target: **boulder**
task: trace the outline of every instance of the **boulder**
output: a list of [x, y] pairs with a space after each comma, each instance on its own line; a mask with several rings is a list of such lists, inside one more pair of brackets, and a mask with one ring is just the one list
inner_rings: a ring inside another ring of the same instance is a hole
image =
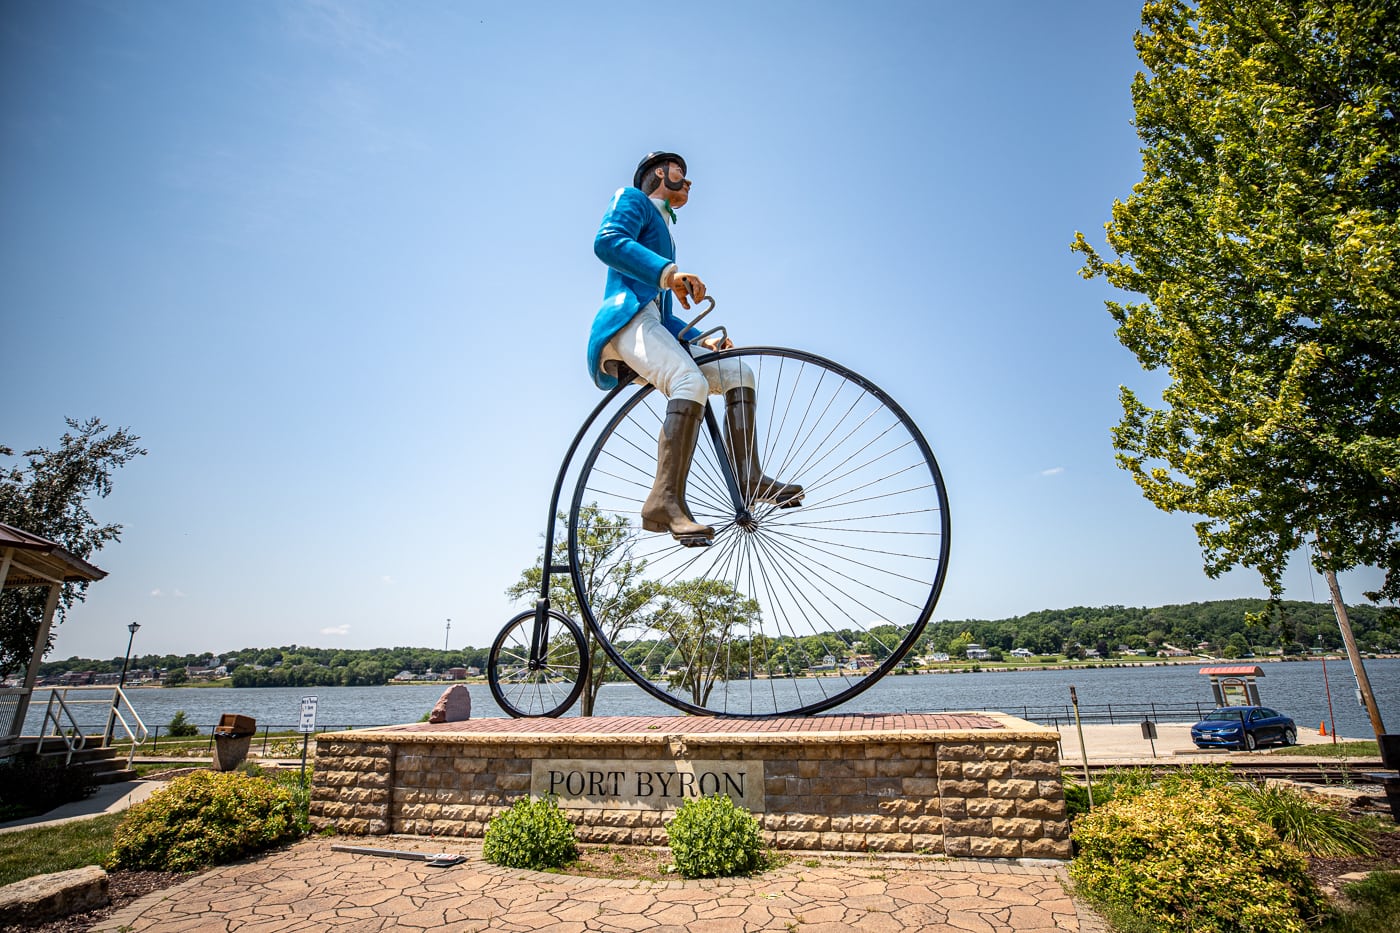
[[0, 887], [0, 916], [8, 923], [31, 925], [104, 906], [109, 903], [107, 872], [96, 866], [87, 866], [82, 868], [32, 877]]
[[471, 712], [471, 698], [467, 686], [458, 683], [446, 689], [440, 697], [429, 716], [429, 723], [459, 722], [469, 720]]

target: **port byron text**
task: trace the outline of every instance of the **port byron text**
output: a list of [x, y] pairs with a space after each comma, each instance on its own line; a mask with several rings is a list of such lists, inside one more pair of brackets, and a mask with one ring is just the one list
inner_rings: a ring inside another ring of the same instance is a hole
[[530, 793], [534, 796], [554, 795], [562, 806], [625, 809], [674, 809], [687, 799], [723, 793], [751, 812], [763, 812], [763, 761], [693, 760], [541, 759], [533, 762]]

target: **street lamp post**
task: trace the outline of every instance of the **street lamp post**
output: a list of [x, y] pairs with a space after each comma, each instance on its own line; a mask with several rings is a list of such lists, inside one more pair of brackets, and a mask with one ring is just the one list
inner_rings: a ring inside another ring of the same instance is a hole
[[449, 617], [446, 621], [446, 627], [444, 649], [445, 652], [449, 650], [448, 645], [449, 645], [450, 637], [451, 620]]
[[120, 692], [124, 686], [129, 664], [135, 632], [141, 627], [139, 623], [133, 621], [128, 625], [129, 639], [117, 689], [114, 694], [105, 736], [105, 745], [111, 744], [114, 725], [121, 693]]

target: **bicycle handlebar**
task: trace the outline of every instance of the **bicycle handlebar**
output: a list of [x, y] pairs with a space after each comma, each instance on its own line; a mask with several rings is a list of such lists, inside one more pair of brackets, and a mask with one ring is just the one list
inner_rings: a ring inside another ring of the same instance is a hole
[[695, 328], [700, 321], [713, 311], [716, 303], [714, 298], [709, 296], [702, 300], [708, 303], [708, 307], [689, 323], [685, 329], [680, 333], [684, 333], [688, 330]]
[[[681, 333], [683, 334], [687, 331], [696, 328], [699, 322], [714, 310], [716, 303], [714, 298], [709, 296], [702, 300], [708, 303], [708, 307], [689, 323]], [[687, 342], [692, 345], [697, 344], [715, 334], [722, 334], [724, 339], [728, 339], [727, 330], [724, 325], [719, 325], [700, 334]]]

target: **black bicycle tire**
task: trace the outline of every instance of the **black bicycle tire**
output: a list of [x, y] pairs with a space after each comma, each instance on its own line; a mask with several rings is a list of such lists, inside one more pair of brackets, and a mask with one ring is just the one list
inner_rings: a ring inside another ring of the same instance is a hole
[[[920, 429], [898, 403], [870, 380], [833, 361], [805, 351], [775, 347], [745, 347], [697, 356], [697, 364], [747, 357], [775, 357], [821, 368], [861, 388], [880, 403], [897, 421], [917, 445], [936, 489], [939, 516], [938, 547], [935, 570], [925, 601], [897, 647], [872, 672], [841, 691], [809, 703], [803, 702], [790, 708], [753, 713], [722, 711], [691, 703], [661, 689], [630, 665], [596, 620], [581, 572], [578, 550], [578, 522], [590, 475], [605, 444], [628, 414], [655, 389], [641, 385], [625, 397], [595, 441], [581, 467], [569, 511], [568, 544], [570, 572], [584, 623], [603, 646], [611, 662], [648, 694], [667, 705], [687, 713], [746, 719], [762, 719], [788, 715], [808, 715], [831, 709], [869, 689], [898, 664], [918, 640], [930, 620], [945, 581], [950, 542], [950, 521], [946, 488], [934, 453]], [[702, 433], [700, 445], [708, 443]]]
[[509, 620], [496, 636], [489, 653], [487, 666], [488, 682], [493, 699], [501, 709], [513, 718], [557, 717], [574, 705], [581, 693], [585, 683], [585, 671], [583, 665], [587, 663], [588, 653], [582, 631], [573, 619], [555, 610], [549, 610], [548, 615], [553, 621], [562, 625], [570, 634], [578, 651], [579, 669], [571, 687], [564, 699], [542, 711], [532, 712], [522, 709], [520, 705], [509, 697], [501, 682], [501, 652], [513, 629], [521, 625], [533, 626], [537, 611], [532, 609], [521, 613]]

